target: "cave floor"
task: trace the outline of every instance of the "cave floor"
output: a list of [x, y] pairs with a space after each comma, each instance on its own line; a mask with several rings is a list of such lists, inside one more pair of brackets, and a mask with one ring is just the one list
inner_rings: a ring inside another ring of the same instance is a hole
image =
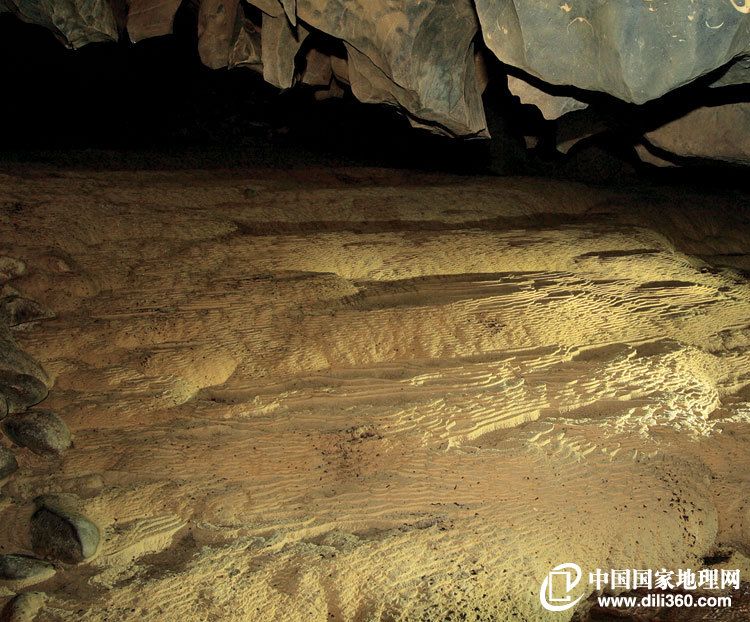
[[12, 285], [56, 314], [54, 318], [21, 327], [15, 336], [56, 381], [43, 407], [59, 413], [74, 433], [74, 447], [58, 460], [16, 450], [21, 469], [1, 490], [0, 544], [3, 552], [29, 551], [27, 527], [34, 496], [50, 491], [76, 492], [104, 535], [99, 555], [87, 564], [64, 568], [38, 588], [50, 595], [45, 620], [182, 621], [569, 620], [572, 611], [554, 615], [540, 609], [539, 585], [553, 565], [573, 561], [585, 568], [698, 568], [704, 556], [727, 552], [729, 567], [748, 566], [741, 554], [750, 541], [750, 280], [750, 203], [729, 192], [711, 199], [674, 188], [609, 191], [537, 179], [462, 177], [371, 169], [121, 172], [63, 171], [29, 167], [0, 173], [0, 253], [24, 259], [30, 272]]

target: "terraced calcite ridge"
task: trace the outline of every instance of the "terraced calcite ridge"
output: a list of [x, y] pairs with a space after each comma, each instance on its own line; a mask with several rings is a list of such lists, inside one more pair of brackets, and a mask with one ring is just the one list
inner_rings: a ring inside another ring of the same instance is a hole
[[[551, 83], [605, 92], [630, 102], [642, 103], [660, 96], [750, 52], [750, 20], [746, 8], [730, 0], [695, 3], [691, 0], [634, 2], [603, 2], [599, 0], [449, 0], [396, 1], [388, 0], [252, 0], [196, 0], [186, 5], [198, 15], [199, 52], [204, 63], [212, 68], [247, 66], [260, 70], [268, 82], [286, 89], [297, 80], [321, 86], [319, 76], [327, 76], [333, 94], [340, 88], [336, 81], [350, 84], [354, 95], [362, 101], [399, 105], [414, 125], [453, 135], [486, 135], [486, 125], [481, 99], [482, 81], [477, 75], [474, 38], [482, 36], [487, 46], [500, 60]], [[12, 11], [25, 20], [51, 29], [67, 45], [77, 48], [89, 42], [115, 40], [123, 30], [133, 42], [170, 33], [181, 2], [177, 0], [0, 0], [0, 11]], [[344, 43], [347, 59], [324, 55], [307, 64], [313, 76], [298, 75], [294, 57], [306, 46], [313, 47], [322, 33]], [[748, 81], [744, 64], [726, 78], [734, 83]], [[248, 17], [253, 11], [261, 13], [255, 20]]]

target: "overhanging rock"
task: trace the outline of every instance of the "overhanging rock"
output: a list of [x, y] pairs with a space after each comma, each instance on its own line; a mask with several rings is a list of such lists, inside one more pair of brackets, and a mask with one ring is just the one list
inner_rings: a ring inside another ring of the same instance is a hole
[[656, 98], [726, 64], [736, 57], [750, 52], [750, 21], [747, 10], [730, 0], [699, 2], [692, 0], [655, 0], [632, 2], [620, 2], [596, 0], [475, 0], [485, 43], [501, 61], [521, 69], [549, 83], [605, 92], [629, 102], [642, 103]]
[[[489, 49], [503, 62], [551, 84], [604, 92], [629, 102], [644, 103], [739, 59], [716, 85], [745, 83], [750, 79], [747, 58], [750, 53], [750, 7], [735, 0], [649, 0], [641, 2], [609, 2], [599, 0], [424, 0], [395, 3], [391, 0], [95, 0], [0, 0], [0, 11], [11, 11], [26, 21], [47, 27], [70, 47], [118, 39], [125, 31], [132, 42], [171, 33], [178, 10], [191, 11], [197, 21], [199, 51], [204, 64], [213, 68], [244, 66], [260, 71], [268, 82], [285, 89], [300, 81], [336, 95], [345, 82], [360, 101], [397, 105], [414, 125], [455, 136], [487, 136], [481, 93], [485, 84], [475, 48], [476, 37], [482, 36]], [[340, 43], [341, 57], [314, 47], [322, 35]]]
[[24, 21], [43, 26], [51, 30], [66, 45], [73, 48], [79, 48], [91, 42], [117, 41], [118, 35], [118, 26], [112, 4], [107, 0], [0, 0], [0, 12], [13, 12]]

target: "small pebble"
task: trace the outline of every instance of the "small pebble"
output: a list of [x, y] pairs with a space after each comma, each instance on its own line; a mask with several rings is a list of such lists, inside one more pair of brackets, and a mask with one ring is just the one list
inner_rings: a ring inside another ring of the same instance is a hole
[[37, 619], [37, 616], [47, 599], [46, 593], [38, 592], [27, 592], [17, 595], [7, 603], [0, 613], [0, 622], [32, 622]]
[[8, 416], [2, 423], [3, 429], [12, 442], [20, 446], [25, 447], [38, 454], [60, 454], [69, 448], [72, 443], [70, 431], [64, 421], [55, 414], [49, 411], [39, 410], [33, 410]]
[[100, 532], [98, 527], [81, 513], [77, 499], [74, 495], [45, 495], [34, 500], [37, 508], [31, 519], [31, 541], [34, 552], [41, 557], [72, 564], [77, 564], [93, 557], [98, 550], [100, 539]]
[[7, 414], [20, 413], [46, 399], [48, 392], [47, 385], [35, 377], [30, 375], [0, 370], [0, 419], [4, 418]]
[[40, 365], [28, 354], [19, 348], [12, 338], [5, 338], [0, 340], [0, 371], [30, 375], [35, 377], [46, 384], [49, 380], [46, 374]]
[[24, 262], [15, 258], [4, 256], [0, 256], [0, 283], [4, 283], [12, 279], [19, 277], [26, 273], [26, 266]]
[[12, 451], [4, 447], [0, 447], [0, 480], [3, 480], [15, 472], [18, 468], [17, 461]]
[[52, 314], [41, 307], [38, 303], [18, 295], [12, 295], [0, 299], [0, 319], [4, 320], [9, 326], [16, 326], [35, 321], [52, 317]]
[[22, 582], [26, 585], [42, 582], [54, 576], [55, 572], [54, 566], [50, 563], [33, 557], [19, 554], [7, 554], [5, 555], [0, 555], [0, 580], [5, 581]]

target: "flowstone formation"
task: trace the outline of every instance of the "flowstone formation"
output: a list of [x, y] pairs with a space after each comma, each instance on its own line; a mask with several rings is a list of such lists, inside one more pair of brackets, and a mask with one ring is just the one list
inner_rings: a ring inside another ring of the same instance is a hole
[[[192, 17], [201, 60], [210, 68], [247, 67], [262, 73], [267, 82], [284, 89], [301, 82], [317, 88], [321, 97], [338, 96], [347, 88], [362, 102], [391, 104], [403, 111], [413, 125], [453, 136], [488, 136], [481, 95], [488, 81], [485, 54], [491, 54], [510, 67], [551, 87], [556, 85], [580, 90], [581, 97], [598, 92], [638, 105], [651, 101], [722, 68], [724, 73], [714, 79], [718, 85], [749, 83], [750, 7], [732, 0], [695, 3], [690, 0], [620, 3], [591, 0], [475, 0], [427, 0], [397, 3], [381, 0], [353, 3], [343, 0], [71, 0], [0, 0], [0, 12], [9, 11], [26, 21], [47, 27], [70, 48], [126, 37], [134, 42], [171, 33], [179, 10]], [[561, 100], [540, 90], [532, 98], [549, 119], [549, 106], [559, 114], [586, 106], [572, 97]], [[514, 78], [516, 89], [529, 90], [522, 79]]]
[[[8, 588], [3, 598], [14, 612], [44, 604], [40, 620], [62, 622], [324, 621], [550, 621], [538, 598], [541, 584], [555, 564], [571, 561], [588, 573], [597, 568], [701, 569], [719, 564], [748, 576], [750, 456], [750, 212], [746, 199], [728, 192], [707, 196], [682, 188], [608, 191], [536, 178], [453, 176], [394, 170], [308, 166], [288, 171], [266, 167], [239, 171], [25, 171], [0, 177], [0, 196], [17, 207], [4, 244], [28, 258], [31, 273], [16, 286], [59, 314], [16, 335], [56, 379], [51, 395], [38, 409], [58, 413], [74, 433], [75, 446], [58, 457], [14, 448], [20, 468], [3, 488], [6, 506], [0, 506], [0, 544], [13, 558], [0, 561], [0, 572], [20, 582], [48, 575], [49, 568], [17, 556], [55, 557], [53, 578], [22, 588], [46, 594], [9, 600], [20, 590]], [[572, 609], [555, 619], [572, 620]]]

